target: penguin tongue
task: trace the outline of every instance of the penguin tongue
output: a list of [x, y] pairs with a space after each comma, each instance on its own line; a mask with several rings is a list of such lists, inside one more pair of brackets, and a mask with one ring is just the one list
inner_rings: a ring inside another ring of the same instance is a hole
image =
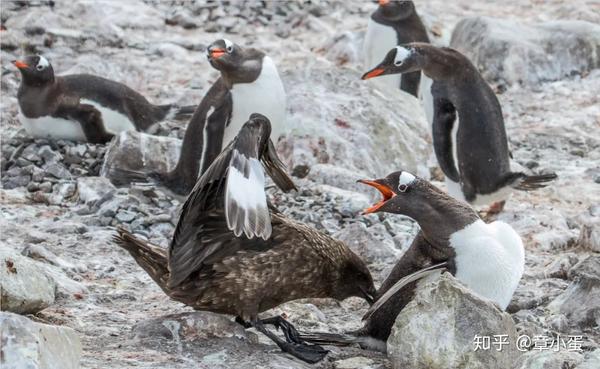
[[368, 214], [376, 212], [380, 208], [389, 200], [396, 195], [388, 186], [378, 182], [377, 180], [373, 181], [374, 180], [360, 180], [357, 182], [371, 186], [377, 189], [382, 195], [384, 198], [372, 206], [364, 210], [362, 214]]

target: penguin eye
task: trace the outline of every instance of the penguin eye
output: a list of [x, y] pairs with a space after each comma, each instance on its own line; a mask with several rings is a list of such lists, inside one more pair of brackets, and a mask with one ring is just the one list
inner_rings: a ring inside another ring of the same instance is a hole
[[400, 184], [398, 187], [398, 190], [403, 193], [407, 191], [408, 189], [408, 185], [404, 184]]
[[226, 49], [227, 52], [230, 53], [233, 51], [233, 46], [229, 45], [231, 46], [227, 46]]
[[403, 64], [403, 61], [402, 60], [398, 60], [394, 62], [394, 64], [395, 66], [399, 66]]
[[38, 71], [42, 71], [45, 67], [43, 65], [39, 64], [36, 66], [36, 68]]

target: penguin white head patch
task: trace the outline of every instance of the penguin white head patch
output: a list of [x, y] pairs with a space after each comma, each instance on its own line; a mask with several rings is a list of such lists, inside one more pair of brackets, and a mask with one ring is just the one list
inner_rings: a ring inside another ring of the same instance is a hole
[[401, 46], [397, 46], [396, 49], [396, 55], [394, 60], [394, 64], [397, 66], [401, 65], [412, 53], [412, 50], [410, 49], [405, 48]]
[[48, 60], [44, 57], [40, 55], [39, 56], [39, 60], [36, 66], [36, 69], [40, 71], [46, 69], [49, 65], [49, 64]]
[[231, 52], [233, 49], [233, 43], [229, 40], [224, 38], [223, 40], [225, 44], [227, 52]]
[[415, 181], [416, 177], [412, 174], [408, 172], [404, 171], [403, 171], [400, 176], [399, 178], [398, 189], [400, 192], [406, 192], [409, 186]]

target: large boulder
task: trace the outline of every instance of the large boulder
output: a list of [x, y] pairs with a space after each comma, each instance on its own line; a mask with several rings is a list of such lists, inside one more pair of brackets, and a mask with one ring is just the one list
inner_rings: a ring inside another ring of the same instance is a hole
[[541, 82], [558, 80], [573, 75], [583, 75], [591, 70], [600, 66], [600, 26], [589, 22], [565, 20], [534, 24], [525, 24], [512, 20], [483, 17], [470, 17], [462, 20], [457, 24], [452, 35], [450, 46], [465, 54], [477, 66], [488, 81], [510, 84], [521, 83], [527, 85], [535, 85]]
[[152, 135], [135, 131], [127, 131], [123, 132], [112, 141], [106, 153], [104, 162], [100, 174], [108, 178], [114, 183], [118, 185], [127, 183], [135, 177], [129, 177], [126, 173], [141, 173], [154, 171], [163, 173], [172, 170], [176, 165], [180, 154], [181, 146], [181, 141], [175, 138]]
[[69, 327], [55, 326], [34, 322], [27, 318], [11, 313], [0, 313], [0, 366], [4, 369], [76, 369], [80, 367], [79, 363], [82, 350], [80, 341], [75, 331]]
[[[512, 368], [519, 355], [515, 345], [517, 334], [514, 323], [510, 315], [502, 311], [494, 304], [477, 296], [447, 273], [432, 276], [420, 282], [414, 298], [398, 315], [387, 343], [389, 356], [395, 368], [427, 369], [468, 368], [479, 368], [497, 369]], [[496, 335], [508, 335], [504, 340], [509, 343], [502, 346], [501, 351], [497, 351], [494, 345], [487, 349], [477, 348], [475, 337], [488, 337], [493, 343]]]
[[35, 261], [29, 258], [22, 256], [8, 248], [0, 246], [0, 310], [23, 314], [36, 313], [51, 305], [55, 300], [56, 282], [47, 275], [42, 267]]
[[600, 256], [593, 255], [588, 257], [577, 264], [569, 271], [568, 276], [572, 282], [564, 292], [548, 305], [549, 310], [553, 312], [565, 314], [571, 324], [583, 328], [599, 327], [600, 323]]
[[[292, 131], [280, 146], [283, 155], [293, 167], [303, 165], [310, 168], [319, 164], [342, 167], [347, 171], [355, 174], [354, 181], [360, 176], [381, 177], [393, 170], [402, 169], [416, 171], [426, 160], [431, 149], [427, 141], [428, 127], [422, 107], [417, 99], [399, 90], [380, 92], [374, 84], [360, 80], [361, 73], [354, 69], [339, 66], [322, 58], [299, 60], [287, 65], [303, 65], [303, 67], [286, 69], [281, 72], [286, 89], [288, 106], [287, 121]], [[333, 186], [337, 184], [324, 182]]]

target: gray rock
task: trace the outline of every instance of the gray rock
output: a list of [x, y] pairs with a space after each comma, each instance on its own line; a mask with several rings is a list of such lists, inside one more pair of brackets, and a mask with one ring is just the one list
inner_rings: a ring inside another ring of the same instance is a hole
[[[418, 100], [398, 90], [382, 95], [373, 84], [361, 81], [359, 72], [353, 69], [340, 67], [322, 58], [310, 57], [309, 60], [297, 59], [290, 65], [280, 70], [285, 86], [295, 86], [287, 89], [288, 114], [286, 119], [292, 133], [279, 143], [280, 153], [290, 169], [302, 164], [311, 168], [310, 178], [317, 177], [312, 172], [317, 164], [330, 164], [337, 167], [343, 167], [356, 180], [358, 175], [372, 178], [382, 176], [393, 170], [407, 170], [416, 172], [429, 156], [431, 148], [426, 140], [429, 130], [424, 113]], [[327, 182], [320, 182], [349, 190], [358, 190], [348, 182], [344, 185]], [[307, 80], [315, 82], [306, 85]], [[307, 67], [296, 68], [300, 64]]]
[[38, 242], [37, 243], [34, 235], [34, 239], [30, 238], [28, 240], [30, 243], [32, 239], [34, 242], [28, 245], [23, 249], [22, 254], [23, 255], [36, 260], [56, 266], [64, 270], [76, 271], [81, 272], [85, 272], [86, 270], [85, 266], [68, 261], [52, 252]]
[[62, 160], [62, 155], [59, 153], [51, 149], [49, 145], [45, 145], [39, 148], [39, 154], [44, 161], [44, 163], [53, 163], [58, 162]]
[[49, 163], [51, 164], [45, 166], [45, 170], [46, 174], [50, 175], [58, 179], [71, 179], [71, 175], [70, 173], [62, 164], [58, 163]]
[[76, 195], [77, 189], [75, 182], [63, 182], [57, 184], [53, 186], [52, 194], [48, 198], [48, 203], [55, 205], [64, 205], [64, 203], [70, 200]]
[[4, 369], [78, 369], [82, 350], [79, 338], [74, 330], [68, 327], [60, 326], [55, 326], [34, 322], [24, 317], [9, 313], [0, 313], [0, 344], [2, 348], [2, 354], [0, 358], [0, 366]]
[[600, 66], [600, 25], [582, 21], [555, 21], [537, 24], [526, 24], [511, 20], [482, 17], [470, 17], [460, 21], [453, 32], [450, 45], [468, 56], [471, 60], [482, 72], [487, 81], [498, 81], [509, 84], [521, 83], [534, 86], [540, 82], [558, 80], [575, 74], [580, 75]]
[[135, 339], [141, 339], [159, 336], [169, 339], [176, 339], [192, 341], [219, 338], [235, 338], [249, 342], [258, 343], [257, 335], [244, 329], [241, 325], [222, 315], [209, 312], [198, 312], [184, 313], [169, 315], [141, 322], [134, 326], [132, 332]]
[[142, 173], [142, 178], [146, 178], [143, 173], [154, 171], [161, 172], [166, 172], [171, 170], [175, 167], [180, 153], [181, 141], [177, 139], [169, 137], [155, 136], [134, 131], [128, 131], [120, 134], [117, 138], [112, 141], [107, 151], [101, 171], [101, 175], [108, 178], [117, 185], [129, 183], [132, 179], [123, 175], [123, 173], [134, 172]]
[[129, 223], [134, 220], [137, 214], [134, 212], [126, 210], [120, 210], [116, 215], [116, 219], [120, 222], [125, 223]]
[[[515, 345], [517, 334], [512, 318], [489, 301], [479, 298], [462, 285], [448, 273], [429, 277], [420, 283], [414, 298], [398, 315], [387, 343], [389, 356], [394, 368], [428, 369], [467, 368], [512, 368], [520, 354]], [[505, 333], [508, 344], [503, 346], [501, 351], [496, 351], [496, 346], [492, 345], [490, 349], [475, 349], [474, 336], [492, 336]]]
[[595, 349], [595, 350], [591, 352], [587, 352], [584, 357], [584, 361], [577, 366], [577, 369], [596, 369], [600, 367], [600, 349]]
[[382, 224], [378, 224], [371, 227], [367, 228], [365, 224], [360, 222], [356, 222], [349, 225], [334, 236], [345, 243], [355, 252], [369, 263], [381, 262], [393, 260], [397, 259], [399, 252], [395, 247], [393, 239], [387, 232]]
[[376, 362], [372, 359], [366, 357], [359, 356], [353, 357], [341, 360], [335, 361], [334, 364], [334, 368], [337, 369], [382, 369], [385, 367], [381, 364], [375, 363]]
[[100, 200], [109, 196], [117, 190], [112, 183], [107, 179], [103, 177], [81, 177], [77, 179], [77, 186], [80, 200], [85, 203], [88, 204], [94, 203]]
[[593, 255], [579, 262], [569, 273], [569, 277], [573, 281], [566, 290], [547, 306], [549, 310], [556, 313], [562, 313], [566, 315], [572, 325], [576, 325], [581, 328], [592, 327], [596, 327], [600, 325], [600, 256]]
[[340, 211], [344, 217], [354, 217], [361, 211], [370, 206], [370, 201], [368, 197], [360, 193], [350, 191], [327, 185], [320, 185], [315, 188], [316, 191], [332, 196], [336, 202], [340, 205]]
[[56, 282], [50, 278], [38, 264], [37, 262], [21, 255], [10, 249], [0, 246], [0, 310], [23, 314], [36, 313], [51, 305], [55, 299]]
[[543, 351], [532, 351], [523, 355], [515, 367], [515, 369], [556, 369], [575, 368], [579, 363], [583, 361], [583, 355], [577, 352], [561, 351], [556, 352], [551, 350], [547, 350]]
[[584, 248], [585, 248], [594, 252], [600, 253], [600, 217], [593, 217], [592, 219], [588, 219], [581, 227], [579, 238], [577, 244]]

